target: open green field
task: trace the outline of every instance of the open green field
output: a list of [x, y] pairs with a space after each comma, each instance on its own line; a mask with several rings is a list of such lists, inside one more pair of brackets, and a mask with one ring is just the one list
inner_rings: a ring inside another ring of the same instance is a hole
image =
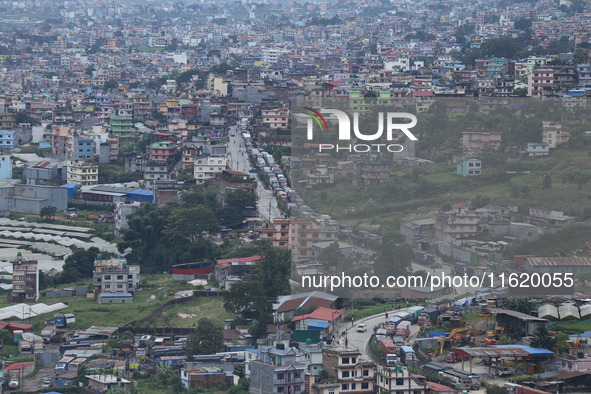
[[[71, 329], [85, 329], [93, 325], [113, 327], [118, 327], [128, 322], [148, 316], [156, 308], [174, 297], [167, 295], [169, 291], [177, 292], [183, 290], [195, 290], [195, 287], [184, 282], [172, 282], [171, 275], [147, 275], [142, 277], [141, 290], [134, 293], [134, 304], [121, 304], [99, 305], [95, 298], [53, 298], [41, 297], [38, 302], [49, 304], [64, 302], [68, 303], [69, 307], [59, 313], [73, 313], [76, 318], [76, 322]], [[163, 312], [163, 316], [169, 313], [176, 315], [168, 322], [168, 326], [183, 327], [191, 327], [203, 316], [214, 320], [216, 324], [223, 324], [224, 320], [233, 316], [225, 312], [223, 308], [223, 299], [219, 297], [197, 298], [193, 303], [175, 306]], [[53, 319], [53, 314], [39, 315], [33, 319], [41, 324], [40, 330], [43, 326], [44, 319]], [[164, 326], [162, 315], [146, 325], [151, 327]], [[190, 319], [182, 319], [176, 316], [177, 312], [191, 313], [198, 315]], [[78, 285], [91, 285], [91, 279], [78, 283]], [[75, 287], [76, 284], [60, 286], [62, 288]], [[157, 300], [149, 301], [150, 296], [155, 295]]]

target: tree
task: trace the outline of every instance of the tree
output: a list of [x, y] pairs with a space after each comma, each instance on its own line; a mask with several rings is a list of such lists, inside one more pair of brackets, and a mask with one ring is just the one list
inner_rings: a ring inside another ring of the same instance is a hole
[[70, 255], [66, 259], [63, 267], [63, 271], [60, 275], [60, 279], [61, 283], [73, 283], [83, 278], [92, 278], [94, 270], [94, 263], [98, 255], [100, 254], [106, 258], [108, 253], [101, 253], [99, 249], [95, 247], [92, 247], [87, 250], [81, 249], [77, 249]]
[[259, 247], [262, 258], [253, 269], [251, 275], [254, 281], [259, 281], [265, 290], [268, 302], [276, 302], [278, 296], [284, 294], [289, 294], [291, 289], [289, 282], [291, 271], [291, 250], [283, 250], [273, 247], [271, 243], [266, 241], [259, 243]]
[[265, 290], [260, 282], [251, 280], [236, 283], [232, 285], [229, 291], [225, 292], [223, 298], [224, 309], [229, 312], [238, 314], [243, 318], [247, 320], [260, 318], [262, 315], [270, 313], [272, 304], [268, 299]]
[[530, 299], [523, 297], [512, 297], [505, 302], [503, 306], [507, 309], [523, 313], [529, 315], [534, 308], [534, 304]]
[[325, 268], [325, 272], [329, 272], [329, 267], [335, 267], [339, 266], [339, 262], [343, 260], [345, 256], [341, 253], [339, 243], [335, 241], [320, 252], [318, 259], [323, 265]]
[[481, 208], [489, 204], [491, 199], [487, 196], [479, 194], [473, 198], [470, 201], [473, 206], [477, 208]]
[[452, 203], [449, 201], [445, 201], [447, 202], [442, 203], [440, 207], [440, 211], [445, 212], [447, 212], [451, 210], [452, 208]]
[[543, 189], [551, 189], [552, 187], [552, 179], [551, 175], [547, 174], [543, 176]]
[[527, 198], [530, 192], [530, 190], [529, 186], [525, 185], [521, 187], [521, 193], [524, 198]]
[[231, 225], [242, 222], [245, 218], [247, 207], [256, 207], [256, 195], [243, 189], [237, 189], [234, 191], [226, 194], [225, 201], [225, 207], [220, 212], [218, 217], [221, 223]]
[[213, 211], [208, 207], [202, 205], [196, 207], [176, 209], [167, 217], [163, 235], [173, 238], [178, 237], [187, 239], [191, 242], [201, 240], [206, 232], [217, 232], [219, 228], [219, 223]]
[[54, 217], [57, 211], [57, 208], [54, 206], [46, 206], [40, 209], [40, 217], [42, 218], [44, 217], [50, 219]]
[[529, 19], [521, 18], [515, 22], [514, 25], [515, 28], [520, 30], [524, 30], [524, 31], [531, 28], [532, 24], [532, 21]]
[[579, 197], [582, 190], [583, 186], [591, 180], [591, 174], [586, 173], [579, 170], [575, 170], [566, 173], [563, 177], [562, 180], [563, 183], [569, 183], [576, 184], [578, 188], [578, 193]]
[[504, 387], [493, 384], [487, 384], [486, 387], [486, 394], [507, 394], [507, 389]]
[[[375, 258], [374, 269], [375, 275], [381, 278], [386, 278], [391, 275], [402, 276], [410, 273], [413, 259], [415, 258], [415, 254], [411, 245], [403, 242], [393, 234], [385, 234], [379, 247], [376, 259]], [[397, 244], [398, 240], [402, 243]]]
[[223, 350], [224, 347], [223, 342], [223, 336], [222, 327], [214, 325], [210, 319], [206, 318], [202, 318], [198, 322], [196, 329], [193, 333], [188, 336], [185, 348], [186, 355], [188, 356], [204, 354], [212, 354]]
[[119, 85], [116, 79], [111, 79], [104, 82], [103, 89], [106, 91], [110, 90], [114, 90], [118, 88]]
[[535, 348], [541, 348], [551, 350], [555, 348], [556, 344], [556, 340], [553, 336], [549, 335], [546, 327], [542, 325], [539, 325], [533, 337], [530, 341], [530, 345]]

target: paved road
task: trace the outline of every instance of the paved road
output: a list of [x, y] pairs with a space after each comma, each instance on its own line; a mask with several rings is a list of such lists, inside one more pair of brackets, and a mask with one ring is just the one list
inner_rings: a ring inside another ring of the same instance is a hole
[[[233, 170], [249, 173], [252, 167], [248, 159], [248, 154], [246, 151], [244, 140], [241, 134], [238, 130], [238, 126], [231, 126], [229, 132], [230, 136], [229, 151], [231, 160], [230, 164]], [[265, 189], [263, 185], [257, 177], [257, 190], [258, 202], [257, 204], [259, 212], [262, 218], [269, 220], [282, 217], [280, 211], [278, 210], [276, 198], [270, 190]], [[271, 208], [269, 211], [269, 203], [271, 203]]]

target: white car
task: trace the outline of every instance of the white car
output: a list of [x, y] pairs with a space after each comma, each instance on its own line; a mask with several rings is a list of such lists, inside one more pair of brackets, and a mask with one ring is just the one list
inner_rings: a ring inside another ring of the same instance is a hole
[[357, 326], [357, 332], [363, 332], [367, 331], [367, 329], [366, 325], [362, 324], [361, 324]]

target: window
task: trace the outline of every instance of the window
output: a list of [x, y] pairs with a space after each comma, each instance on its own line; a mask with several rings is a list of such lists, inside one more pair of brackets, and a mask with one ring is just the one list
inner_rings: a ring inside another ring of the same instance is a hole
[[110, 280], [111, 278], [111, 276], [109, 275], [105, 275], [104, 279], [106, 280]]
[[301, 391], [301, 386], [299, 385], [295, 385], [294, 389], [296, 390], [294, 391]]
[[351, 385], [351, 390], [355, 390], [356, 389], [356, 385], [357, 384], [353, 383]]
[[105, 283], [104, 288], [109, 289], [111, 288], [111, 285], [110, 284], [106, 284]]
[[361, 389], [368, 389], [369, 387], [369, 383], [361, 383]]
[[369, 376], [369, 370], [363, 370], [363, 376]]
[[354, 364], [356, 363], [356, 357], [352, 357], [351, 359], [351, 363]]
[[343, 384], [342, 383], [341, 390], [346, 391], [344, 390], [348, 390], [348, 384]]
[[17, 285], [14, 287], [18, 290], [22, 290], [23, 289], [23, 285]]
[[277, 375], [277, 379], [279, 380], [283, 380], [284, 378], [284, 373], [278, 373]]
[[118, 275], [117, 278], [117, 280], [123, 280], [123, 275]]
[[329, 389], [328, 394], [334, 394], [335, 393], [334, 390], [330, 390]]
[[15, 280], [23, 280], [23, 276], [17, 276], [16, 275]]
[[[301, 378], [301, 372], [295, 372], [294, 374], [294, 378], [298, 379]], [[297, 388], [296, 391], [299, 391]]]
[[278, 387], [277, 390], [278, 393], [280, 393], [284, 392], [284, 387]]
[[344, 378], [348, 378], [350, 375], [349, 371], [342, 371], [342, 377]]
[[123, 284], [117, 284], [117, 288], [120, 289], [124, 288], [123, 287]]
[[397, 378], [396, 381], [396, 385], [399, 386], [403, 385], [404, 379]]
[[133, 275], [128, 275], [128, 279], [133, 279]]

